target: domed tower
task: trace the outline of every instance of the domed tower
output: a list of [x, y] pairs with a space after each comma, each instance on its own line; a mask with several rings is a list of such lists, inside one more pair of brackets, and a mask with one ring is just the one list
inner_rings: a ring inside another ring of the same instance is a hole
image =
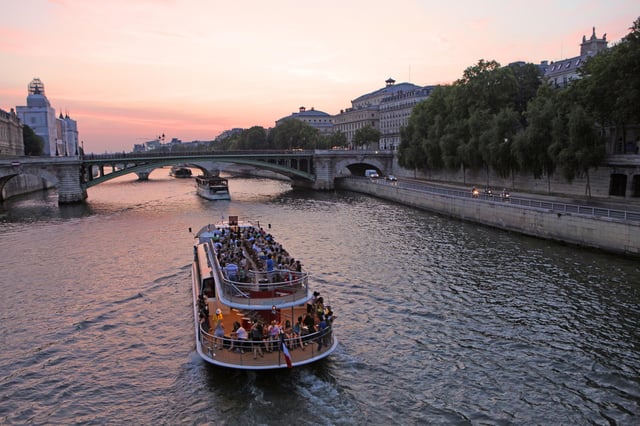
[[27, 106], [17, 106], [16, 111], [22, 123], [32, 128], [35, 133], [42, 138], [44, 145], [43, 150], [45, 155], [53, 156], [60, 155], [60, 151], [56, 149], [56, 138], [57, 134], [56, 127], [56, 118], [55, 111], [51, 106], [45, 95], [44, 83], [38, 78], [34, 78], [28, 85]]
[[29, 95], [45, 95], [44, 85], [40, 79], [39, 78], [35, 78], [29, 83], [28, 90]]

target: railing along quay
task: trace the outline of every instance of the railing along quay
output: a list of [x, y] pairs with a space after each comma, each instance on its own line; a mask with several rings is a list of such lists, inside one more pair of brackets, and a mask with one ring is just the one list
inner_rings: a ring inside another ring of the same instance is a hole
[[[568, 213], [601, 218], [607, 218], [625, 221], [640, 222], [640, 211], [613, 209], [604, 207], [572, 204], [558, 202], [531, 198], [516, 197], [510, 196], [508, 201], [504, 201], [499, 194], [494, 194], [492, 197], [481, 192], [476, 199], [521, 206], [531, 208], [549, 210], [560, 213]], [[383, 179], [373, 179], [372, 182], [377, 184], [396, 185], [402, 188], [427, 193], [452, 196], [464, 198], [473, 198], [471, 191], [434, 186], [413, 182], [390, 182]], [[369, 179], [363, 177], [358, 179]]]

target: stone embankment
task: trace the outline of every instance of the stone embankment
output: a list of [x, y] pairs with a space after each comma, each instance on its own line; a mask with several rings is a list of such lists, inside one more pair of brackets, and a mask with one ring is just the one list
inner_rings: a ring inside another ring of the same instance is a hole
[[369, 194], [373, 196], [460, 219], [527, 235], [571, 244], [599, 249], [614, 253], [640, 257], [640, 221], [622, 219], [589, 215], [572, 212], [560, 212], [554, 209], [525, 206], [514, 203], [501, 202], [496, 199], [474, 198], [466, 196], [421, 191], [414, 185], [395, 184], [383, 181], [378, 182], [363, 178], [346, 178], [336, 180], [336, 188]]

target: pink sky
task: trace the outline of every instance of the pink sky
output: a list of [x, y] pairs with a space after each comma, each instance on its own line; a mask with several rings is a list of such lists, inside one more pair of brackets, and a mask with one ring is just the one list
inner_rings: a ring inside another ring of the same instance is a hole
[[480, 59], [494, 59], [503, 64], [520, 60], [536, 63], [577, 56], [582, 35], [590, 36], [594, 25], [599, 38], [604, 32], [611, 43], [621, 40], [640, 13], [637, 0], [582, 1], [567, 0], [527, 2], [494, 0], [457, 0], [455, 4], [425, 0], [399, 0], [388, 2], [326, 0], [322, 2], [281, 1], [155, 0], [0, 0], [0, 108], [5, 110], [26, 104], [27, 86], [35, 76], [43, 81], [48, 99], [57, 112], [67, 113], [76, 120], [87, 152], [122, 151], [164, 133], [168, 139], [175, 137], [184, 141], [213, 139], [225, 129], [258, 125], [271, 128], [276, 121], [303, 106], [334, 114], [349, 106], [352, 99], [383, 87], [387, 78], [423, 85], [450, 83]]

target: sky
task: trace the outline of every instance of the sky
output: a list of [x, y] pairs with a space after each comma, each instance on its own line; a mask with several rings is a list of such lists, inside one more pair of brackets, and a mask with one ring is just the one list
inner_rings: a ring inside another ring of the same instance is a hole
[[598, 37], [606, 33], [609, 42], [619, 42], [640, 15], [638, 0], [528, 0], [458, 0], [454, 3], [428, 0], [325, 0], [321, 1], [257, 0], [0, 0], [0, 108], [6, 111], [25, 104], [30, 80], [40, 77], [52, 107], [76, 120], [86, 152], [130, 151], [134, 144], [155, 139], [160, 134], [185, 141], [212, 140], [224, 130], [254, 126], [273, 127], [278, 119], [290, 115], [302, 106], [334, 114], [350, 107], [353, 99], [383, 87], [387, 78], [422, 85], [449, 84], [461, 77], [465, 69], [482, 59], [495, 60], [504, 65], [516, 61], [539, 63], [578, 56], [583, 35], [590, 37], [594, 26]]

